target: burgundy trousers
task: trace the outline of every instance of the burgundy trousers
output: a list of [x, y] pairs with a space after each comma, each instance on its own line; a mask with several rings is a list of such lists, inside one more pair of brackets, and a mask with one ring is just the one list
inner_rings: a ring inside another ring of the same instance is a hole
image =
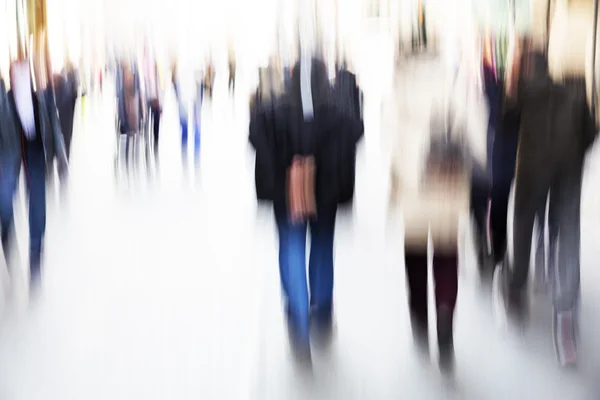
[[[427, 257], [427, 253], [410, 253], [407, 248], [405, 255], [405, 263], [407, 282], [408, 287], [409, 307], [412, 317], [423, 326], [427, 325], [428, 306], [427, 285], [428, 278]], [[458, 259], [457, 255], [447, 255], [434, 255], [433, 260], [433, 270], [436, 310], [442, 306], [446, 307], [454, 312], [457, 297], [458, 285]]]

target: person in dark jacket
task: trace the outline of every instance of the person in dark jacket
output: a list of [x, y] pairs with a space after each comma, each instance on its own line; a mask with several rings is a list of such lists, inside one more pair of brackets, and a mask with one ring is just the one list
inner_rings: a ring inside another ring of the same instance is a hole
[[39, 283], [41, 274], [42, 253], [46, 219], [46, 170], [53, 164], [55, 157], [63, 167], [67, 164], [64, 140], [60, 131], [56, 108], [50, 88], [43, 86], [38, 78], [37, 92], [33, 89], [31, 73], [27, 59], [12, 63], [10, 72], [11, 82], [11, 90], [3, 96], [1, 134], [3, 143], [1, 164], [4, 167], [0, 176], [0, 212], [2, 235], [2, 243], [6, 260], [11, 264], [14, 236], [13, 199], [19, 177], [21, 161], [24, 167], [29, 201], [29, 218], [30, 240], [29, 258], [31, 286], [35, 288]]
[[54, 74], [53, 79], [55, 97], [62, 131], [64, 136], [67, 158], [70, 158], [71, 143], [73, 134], [74, 112], [78, 96], [79, 84], [78, 73], [74, 66], [69, 62], [60, 74]]
[[[530, 260], [531, 240], [535, 216], [544, 205], [549, 192], [553, 227], [560, 235], [556, 275], [560, 281], [553, 284], [553, 294], [555, 325], [562, 326], [561, 320], [565, 313], [569, 315], [576, 310], [579, 300], [580, 214], [581, 188], [584, 158], [595, 137], [596, 127], [587, 103], [585, 79], [569, 78], [560, 83], [553, 82], [548, 72], [548, 60], [542, 52], [525, 51], [520, 60], [518, 83], [508, 101], [507, 108], [520, 116], [520, 129], [515, 184], [514, 233], [514, 260], [512, 268], [508, 268], [508, 257], [502, 270], [504, 294], [508, 313], [519, 321], [523, 320], [525, 309], [525, 297]], [[575, 322], [571, 316], [570, 328], [561, 329], [561, 335], [556, 337], [558, 347], [561, 337], [574, 337]], [[549, 254], [557, 250], [550, 248]]]
[[[310, 359], [309, 320], [326, 333], [331, 333], [333, 305], [333, 252], [336, 212], [339, 204], [353, 191], [341, 177], [339, 172], [355, 168], [348, 161], [346, 147], [355, 146], [362, 133], [362, 124], [340, 112], [333, 103], [325, 63], [307, 57], [294, 66], [290, 85], [284, 93], [283, 77], [274, 78], [265, 72], [261, 74], [262, 85], [254, 101], [250, 126], [250, 141], [256, 151], [256, 163], [255, 174], [257, 199], [273, 203], [279, 238], [279, 262], [281, 282], [286, 302], [286, 315], [293, 348], [303, 360]], [[309, 266], [310, 293], [306, 277], [306, 233], [309, 226], [311, 233], [311, 250]], [[274, 74], [278, 69], [270, 68]]]

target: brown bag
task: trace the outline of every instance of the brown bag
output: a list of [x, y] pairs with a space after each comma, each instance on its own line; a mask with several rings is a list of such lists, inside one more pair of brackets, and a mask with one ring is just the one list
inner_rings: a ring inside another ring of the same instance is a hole
[[316, 204], [314, 187], [315, 181], [315, 165], [313, 157], [295, 157], [288, 171], [288, 211], [292, 222], [299, 222], [311, 217], [316, 216]]

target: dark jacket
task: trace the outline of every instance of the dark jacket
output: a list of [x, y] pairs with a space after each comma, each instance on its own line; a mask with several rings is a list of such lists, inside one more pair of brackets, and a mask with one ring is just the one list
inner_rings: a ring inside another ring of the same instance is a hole
[[74, 118], [74, 111], [78, 96], [78, 83], [76, 71], [65, 71], [64, 73], [53, 75], [56, 102], [60, 121], [63, 134], [70, 137], [72, 134]]
[[341, 139], [334, 141], [331, 147], [331, 152], [325, 160], [333, 162], [332, 168], [337, 168], [337, 180], [341, 191], [339, 195], [338, 204], [344, 204], [349, 203], [353, 200], [355, 181], [356, 147], [358, 142], [362, 137], [364, 133], [364, 129], [362, 103], [363, 94], [357, 84], [355, 75], [342, 67], [337, 73], [335, 82], [334, 93], [335, 104], [344, 117], [343, 124], [339, 133], [343, 135]]
[[300, 62], [292, 69], [291, 82], [282, 96], [263, 96], [257, 92], [250, 121], [249, 136], [250, 141], [256, 151], [255, 178], [257, 196], [259, 200], [272, 201], [276, 207], [286, 207], [286, 177], [287, 171], [295, 155], [314, 156], [316, 165], [315, 190], [317, 210], [321, 211], [335, 208], [340, 203], [348, 201], [348, 193], [353, 193], [354, 181], [353, 177], [355, 146], [362, 133], [362, 124], [341, 110], [336, 103], [335, 93], [330, 86], [325, 65], [321, 61], [313, 60], [311, 80], [314, 113], [312, 120], [304, 120], [300, 90]]
[[0, 78], [0, 157], [6, 158], [4, 157], [14, 154], [20, 154], [21, 136], [16, 127], [14, 117], [14, 110], [11, 99], [12, 95], [11, 92], [7, 92], [5, 82]]
[[[53, 93], [51, 87], [37, 92], [32, 92], [34, 111], [36, 134], [40, 136], [42, 140], [47, 165], [51, 165], [56, 158], [60, 161], [66, 163], [67, 158], [65, 146]], [[23, 130], [17, 111], [12, 91], [9, 91], [8, 96], [11, 112], [12, 122], [21, 138]]]
[[569, 167], [574, 163], [581, 163], [586, 151], [594, 141], [596, 134], [596, 127], [587, 104], [585, 79], [571, 79], [561, 83], [554, 83], [549, 75], [545, 56], [539, 53], [526, 54], [521, 63], [521, 69], [515, 96], [505, 102], [507, 117], [518, 118], [520, 122], [518, 164], [522, 162], [545, 168], [558, 168]]

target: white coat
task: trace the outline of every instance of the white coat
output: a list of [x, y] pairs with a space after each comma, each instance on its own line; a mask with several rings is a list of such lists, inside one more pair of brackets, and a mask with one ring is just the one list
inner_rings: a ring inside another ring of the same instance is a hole
[[[438, 56], [420, 55], [415, 58], [401, 61], [401, 65], [396, 72], [396, 80], [390, 98], [384, 101], [382, 129], [388, 140], [390, 160], [390, 206], [393, 211], [399, 211], [403, 217], [405, 234], [405, 245], [413, 250], [426, 251], [429, 232], [432, 238], [435, 251], [456, 253], [460, 218], [468, 213], [470, 194], [470, 170], [465, 170], [453, 176], [451, 180], [441, 179], [425, 185], [423, 179], [432, 133], [431, 125], [434, 116], [441, 116], [443, 122], [447, 109], [454, 122], [452, 131], [457, 133], [468, 147], [472, 156], [483, 167], [486, 162], [486, 155], [488, 110], [483, 96], [474, 79], [471, 85], [466, 76], [449, 71]], [[444, 130], [434, 130], [440, 133]]]

